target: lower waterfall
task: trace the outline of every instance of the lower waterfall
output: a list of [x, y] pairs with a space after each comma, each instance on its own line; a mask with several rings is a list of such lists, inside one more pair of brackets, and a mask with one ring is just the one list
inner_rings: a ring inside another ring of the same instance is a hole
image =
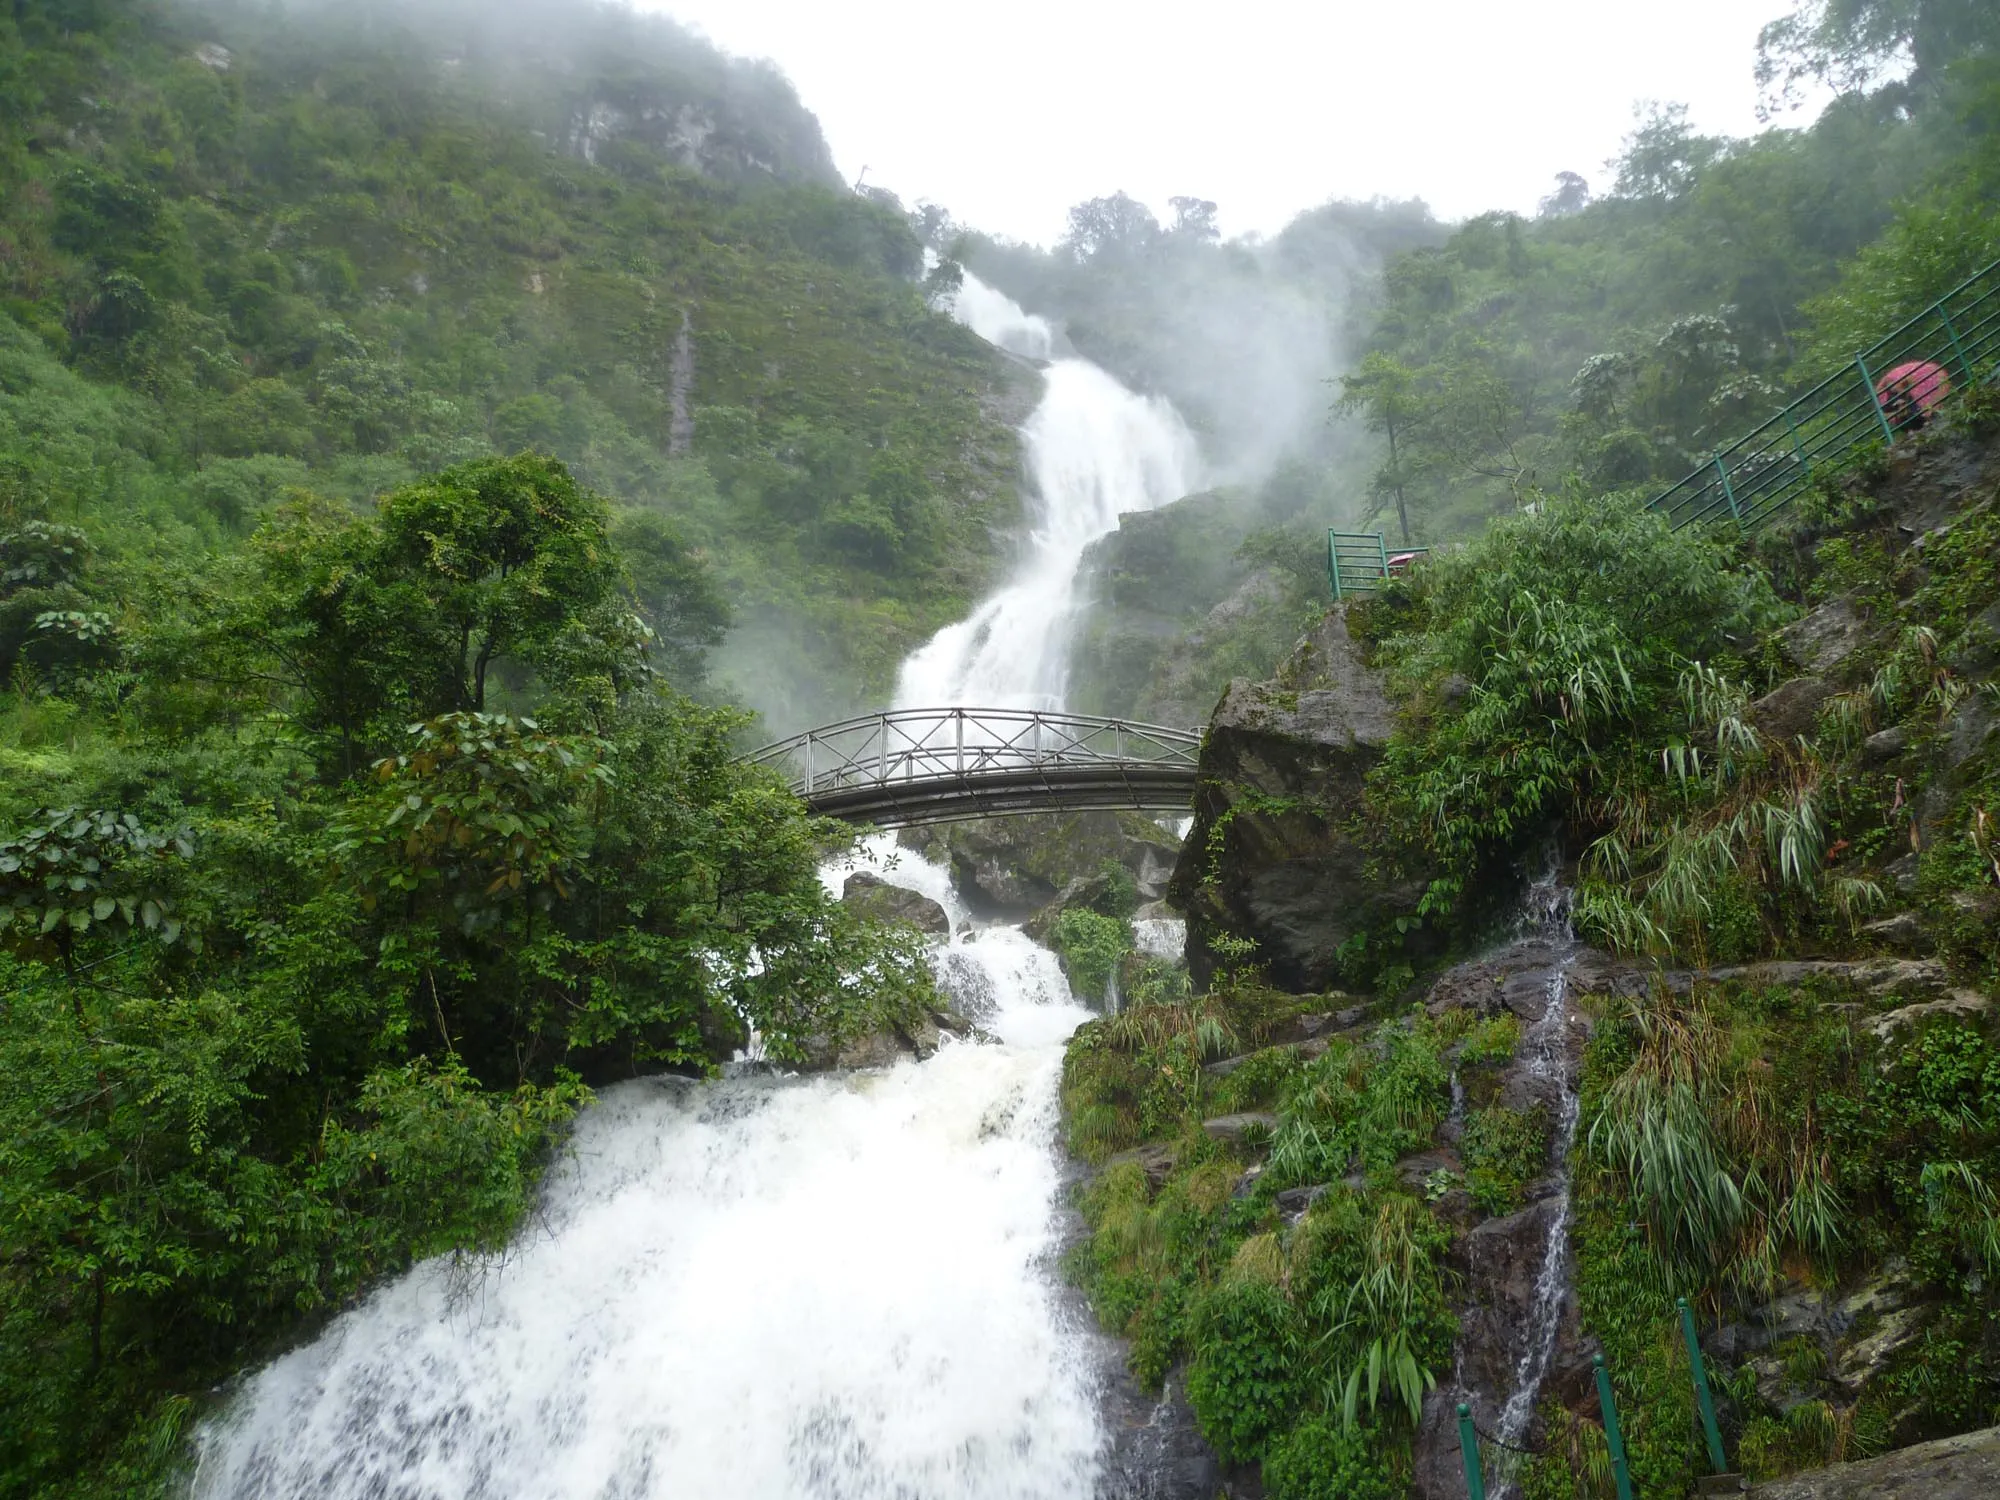
[[878, 1073], [804, 1080], [759, 1076], [708, 1084], [646, 1079], [611, 1088], [581, 1119], [569, 1158], [553, 1175], [540, 1214], [501, 1257], [426, 1263], [254, 1377], [204, 1441], [196, 1495], [351, 1500], [664, 1500], [668, 1497], [767, 1497], [771, 1500], [1050, 1500], [1094, 1492], [1102, 1444], [1089, 1343], [1062, 1308], [1052, 1272], [1061, 1166], [1053, 1135], [1063, 1044], [1083, 1019], [1052, 956], [1009, 927], [964, 934], [940, 956], [958, 1002], [996, 1043], [947, 1043], [935, 1058]]

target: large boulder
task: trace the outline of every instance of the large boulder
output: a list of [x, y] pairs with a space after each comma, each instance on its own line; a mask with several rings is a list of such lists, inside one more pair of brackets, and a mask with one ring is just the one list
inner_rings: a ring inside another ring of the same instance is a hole
[[1866, 642], [1870, 633], [1870, 621], [1851, 596], [1841, 596], [1815, 609], [1778, 633], [1777, 643], [1785, 660], [1806, 674], [1826, 675], [1842, 664]]
[[1123, 866], [1132, 876], [1138, 899], [1149, 902], [1163, 895], [1181, 843], [1152, 817], [1137, 813], [1090, 812], [994, 818], [904, 831], [902, 841], [950, 868], [954, 886], [974, 910], [989, 916], [1019, 918], [1058, 901], [1074, 880], [1099, 877], [1108, 863]]
[[1384, 881], [1366, 869], [1367, 855], [1352, 833], [1367, 774], [1384, 751], [1395, 717], [1380, 674], [1366, 665], [1348, 630], [1345, 607], [1335, 607], [1268, 683], [1232, 680], [1215, 711], [1202, 748], [1194, 824], [1169, 884], [1169, 900], [1189, 918], [1188, 957], [1195, 979], [1205, 983], [1214, 965], [1212, 942], [1223, 935], [1248, 938], [1275, 984], [1300, 992], [1323, 990], [1335, 981], [1339, 949], [1354, 933], [1414, 908], [1422, 886]]
[[948, 937], [950, 932], [949, 916], [942, 905], [921, 893], [893, 885], [866, 871], [849, 875], [842, 888], [843, 903], [879, 921], [911, 925], [928, 935]]

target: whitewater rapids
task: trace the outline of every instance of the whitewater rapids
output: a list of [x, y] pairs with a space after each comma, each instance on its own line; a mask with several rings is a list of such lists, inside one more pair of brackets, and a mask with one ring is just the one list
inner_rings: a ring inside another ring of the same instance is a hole
[[702, 1086], [645, 1080], [612, 1088], [581, 1118], [571, 1157], [553, 1177], [541, 1216], [504, 1256], [466, 1266], [434, 1260], [337, 1321], [324, 1337], [262, 1371], [204, 1444], [196, 1495], [333, 1500], [663, 1500], [667, 1497], [1031, 1500], [1091, 1494], [1101, 1446], [1087, 1349], [1060, 1312], [1048, 1264], [1056, 1245], [1055, 1086], [1065, 1040], [1084, 1019], [1051, 956], [1011, 929], [992, 929], [956, 947], [986, 977], [994, 1006], [982, 1021], [999, 1045], [947, 1044], [934, 1059], [868, 1075], [798, 1081], [748, 1079]]

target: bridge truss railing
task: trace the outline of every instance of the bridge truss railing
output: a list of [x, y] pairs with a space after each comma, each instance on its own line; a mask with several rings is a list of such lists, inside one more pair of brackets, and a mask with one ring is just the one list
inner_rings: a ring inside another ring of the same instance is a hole
[[806, 798], [838, 790], [940, 779], [963, 779], [1031, 769], [1195, 765], [1200, 745], [1199, 733], [1132, 721], [1036, 711], [956, 708], [885, 712], [818, 728], [754, 751], [747, 759], [790, 769], [792, 791]]
[[1720, 522], [1752, 532], [1789, 508], [1821, 478], [1837, 469], [1866, 443], [1894, 441], [1898, 433], [1930, 415], [1911, 403], [1886, 405], [1879, 390], [1885, 376], [1905, 364], [1931, 364], [1942, 370], [1950, 385], [1945, 400], [1993, 378], [2000, 367], [2000, 261], [1965, 282], [1744, 437], [1724, 449], [1649, 504], [1666, 515], [1674, 528]]
[[1194, 788], [1200, 733], [1125, 720], [1027, 710], [951, 709], [890, 711], [817, 728], [753, 752], [747, 760], [784, 769], [793, 792], [820, 813], [890, 826], [1039, 811], [1183, 807]]

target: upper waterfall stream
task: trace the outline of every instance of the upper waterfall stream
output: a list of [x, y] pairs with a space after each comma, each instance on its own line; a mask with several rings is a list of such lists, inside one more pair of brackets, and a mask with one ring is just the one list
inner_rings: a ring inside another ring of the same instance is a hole
[[[945, 1044], [932, 1060], [839, 1078], [634, 1081], [603, 1090], [550, 1179], [539, 1210], [504, 1255], [427, 1262], [335, 1320], [322, 1336], [255, 1374], [203, 1434], [195, 1492], [206, 1500], [659, 1500], [715, 1496], [775, 1500], [1081, 1500], [1098, 1490], [1106, 1449], [1091, 1340], [1065, 1311], [1054, 1278], [1062, 1163], [1055, 1136], [1063, 1045], [1085, 1018], [1053, 956], [1010, 926], [974, 931], [943, 869], [876, 838], [861, 851], [863, 865], [946, 905], [954, 933], [938, 952], [940, 982], [992, 1041]], [[1048, 365], [1044, 397], [1024, 429], [1032, 528], [1018, 568], [967, 620], [943, 629], [903, 665], [899, 705], [1063, 707], [1082, 553], [1126, 511], [1150, 509], [1190, 489], [1199, 466], [1193, 440], [1170, 406], [1134, 395], [1092, 364], [1065, 358]], [[956, 308], [962, 321], [1010, 352], [1046, 360], [1056, 344], [1049, 326], [970, 278]]]
[[[1027, 549], [1012, 578], [964, 620], [945, 627], [904, 662], [896, 693], [896, 707], [964, 706], [1056, 710], [1066, 707], [1070, 653], [1081, 604], [1079, 570], [1087, 546], [1116, 528], [1121, 514], [1153, 510], [1193, 490], [1201, 467], [1195, 440], [1171, 404], [1135, 395], [1100, 368], [1081, 359], [1063, 358], [1047, 365], [1043, 397], [1022, 430], [1031, 523]], [[1028, 357], [1047, 358], [1055, 344], [1048, 324], [968, 274], [955, 307], [960, 320], [997, 346]]]

